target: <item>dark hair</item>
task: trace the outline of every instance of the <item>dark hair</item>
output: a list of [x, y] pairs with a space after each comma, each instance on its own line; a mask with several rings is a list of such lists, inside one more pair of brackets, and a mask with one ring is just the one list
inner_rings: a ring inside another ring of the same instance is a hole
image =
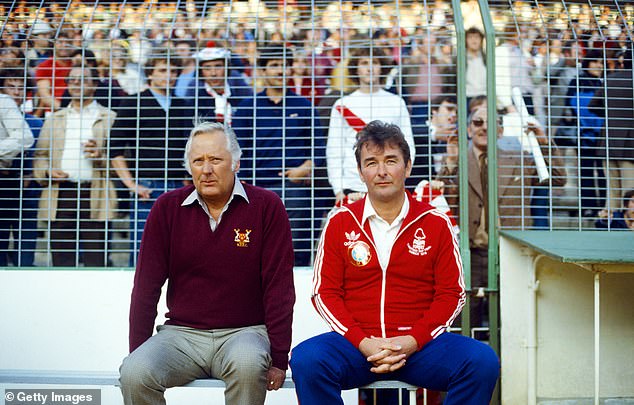
[[16, 79], [19, 80], [24, 80], [26, 77], [27, 83], [31, 80], [27, 72], [26, 76], [24, 68], [10, 67], [4, 67], [0, 72], [0, 90], [4, 90], [6, 80]]
[[174, 41], [174, 46], [180, 45], [181, 44], [185, 44], [189, 46], [192, 50], [195, 50], [196, 48], [196, 43], [194, 40], [186, 39], [178, 39]]
[[441, 95], [434, 98], [433, 97], [431, 108], [432, 112], [434, 111], [438, 111], [438, 110], [440, 106], [443, 102], [447, 102], [455, 104], [457, 104], [457, 97], [452, 95]]
[[485, 95], [479, 95], [475, 97], [474, 97], [469, 101], [468, 110], [468, 114], [472, 113], [475, 109], [476, 108], [483, 104], [487, 104], [487, 96]]
[[357, 140], [354, 148], [357, 165], [361, 169], [361, 151], [364, 145], [371, 143], [382, 149], [387, 145], [396, 146], [401, 150], [405, 163], [411, 161], [410, 149], [401, 130], [397, 125], [377, 120], [374, 120], [367, 124], [357, 135]]
[[465, 31], [465, 38], [467, 35], [474, 34], [478, 34], [483, 40], [484, 38], [484, 34], [481, 30], [476, 27], [471, 27]]
[[587, 69], [589, 65], [590, 62], [600, 61], [603, 62], [603, 53], [601, 50], [597, 49], [590, 49], [583, 58], [582, 61], [582, 67], [583, 69]]
[[623, 207], [626, 208], [629, 202], [629, 200], [633, 198], [634, 196], [634, 189], [633, 189], [624, 193], [623, 198]]
[[381, 67], [381, 79], [387, 76], [392, 67], [390, 62], [383, 49], [377, 47], [367, 46], [363, 46], [356, 49], [351, 53], [348, 65], [349, 77], [355, 84], [359, 85], [358, 65], [360, 58], [372, 58], [373, 61], [378, 61]]
[[156, 65], [161, 62], [164, 62], [178, 73], [181, 65], [178, 56], [172, 55], [172, 51], [167, 48], [162, 48], [152, 54], [150, 58], [145, 65], [145, 71], [146, 77], [150, 77]]
[[291, 49], [287, 48], [284, 44], [280, 43], [272, 43], [271, 45], [264, 47], [260, 48], [259, 51], [257, 60], [258, 60], [257, 67], [264, 68], [270, 61], [274, 61], [281, 60], [286, 65], [288, 60], [293, 58], [293, 54]]
[[79, 49], [73, 52], [72, 57], [81, 56], [83, 61], [84, 62], [74, 62], [72, 66], [73, 68], [77, 67], [86, 69], [90, 70], [93, 80], [99, 81], [98, 64], [95, 54], [91, 50], [85, 49]]

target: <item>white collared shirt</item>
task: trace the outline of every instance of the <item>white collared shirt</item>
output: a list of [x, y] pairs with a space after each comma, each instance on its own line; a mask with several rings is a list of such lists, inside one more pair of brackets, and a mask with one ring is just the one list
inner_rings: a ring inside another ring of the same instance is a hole
[[231, 196], [223, 208], [219, 216], [217, 222], [210, 214], [206, 204], [196, 189], [193, 190], [186, 198], [182, 203], [181, 206], [191, 205], [195, 201], [197, 201], [209, 218], [209, 224], [212, 231], [215, 231], [222, 218], [223, 215], [228, 208], [230, 204], [233, 200], [235, 196], [239, 196], [243, 198], [249, 204], [249, 200], [243, 186], [237, 176], [235, 176], [234, 185]]
[[85, 106], [80, 111], [71, 106], [67, 107], [68, 111], [66, 118], [66, 128], [61, 163], [61, 170], [68, 174], [68, 180], [75, 182], [90, 181], [93, 177], [93, 162], [84, 155], [84, 146], [87, 141], [94, 140], [93, 127], [101, 114], [97, 102], [93, 100], [92, 102]]
[[409, 210], [409, 202], [406, 194], [405, 199], [400, 212], [391, 224], [386, 221], [377, 214], [369, 198], [366, 198], [362, 220], [362, 226], [368, 219], [370, 222], [370, 226], [377, 251], [378, 258], [381, 268], [385, 271], [389, 262], [391, 251], [394, 245], [396, 237]]

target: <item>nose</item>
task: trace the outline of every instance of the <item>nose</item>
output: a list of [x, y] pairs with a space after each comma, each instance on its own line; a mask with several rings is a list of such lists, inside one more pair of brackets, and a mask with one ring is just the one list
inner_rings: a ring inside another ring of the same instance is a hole
[[203, 173], [208, 174], [214, 173], [213, 172], [213, 164], [209, 161], [205, 161], [204, 160], [202, 170], [203, 168]]
[[381, 162], [379, 162], [377, 166], [377, 175], [381, 177], [385, 177], [387, 174], [387, 167], [385, 163]]

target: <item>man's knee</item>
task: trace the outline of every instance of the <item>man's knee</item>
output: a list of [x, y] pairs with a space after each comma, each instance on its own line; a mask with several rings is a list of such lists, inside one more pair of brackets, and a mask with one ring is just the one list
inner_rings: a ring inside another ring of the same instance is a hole
[[500, 363], [497, 355], [493, 349], [489, 346], [478, 341], [477, 344], [471, 352], [468, 361], [470, 366], [473, 371], [474, 378], [475, 378], [483, 382], [495, 382], [499, 376], [500, 372]]
[[324, 359], [323, 350], [317, 343], [315, 338], [312, 338], [301, 343], [292, 349], [289, 363], [294, 377], [310, 378], [310, 376], [320, 372], [321, 364], [322, 360]]
[[157, 384], [156, 376], [152, 373], [153, 367], [148, 362], [133, 353], [124, 359], [119, 369], [120, 373], [119, 379], [122, 389], [136, 390], [143, 387], [149, 387], [156, 386]]

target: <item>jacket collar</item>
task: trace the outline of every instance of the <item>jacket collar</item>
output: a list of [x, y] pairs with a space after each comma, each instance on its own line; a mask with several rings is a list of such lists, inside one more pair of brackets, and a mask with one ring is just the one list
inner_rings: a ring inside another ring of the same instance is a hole
[[[406, 190], [405, 193], [409, 203], [409, 209], [403, 222], [403, 227], [422, 216], [435, 208], [426, 202], [420, 202], [413, 198], [410, 192]], [[343, 207], [346, 210], [354, 217], [359, 224], [363, 227], [363, 216], [367, 200], [367, 196], [362, 199]]]

